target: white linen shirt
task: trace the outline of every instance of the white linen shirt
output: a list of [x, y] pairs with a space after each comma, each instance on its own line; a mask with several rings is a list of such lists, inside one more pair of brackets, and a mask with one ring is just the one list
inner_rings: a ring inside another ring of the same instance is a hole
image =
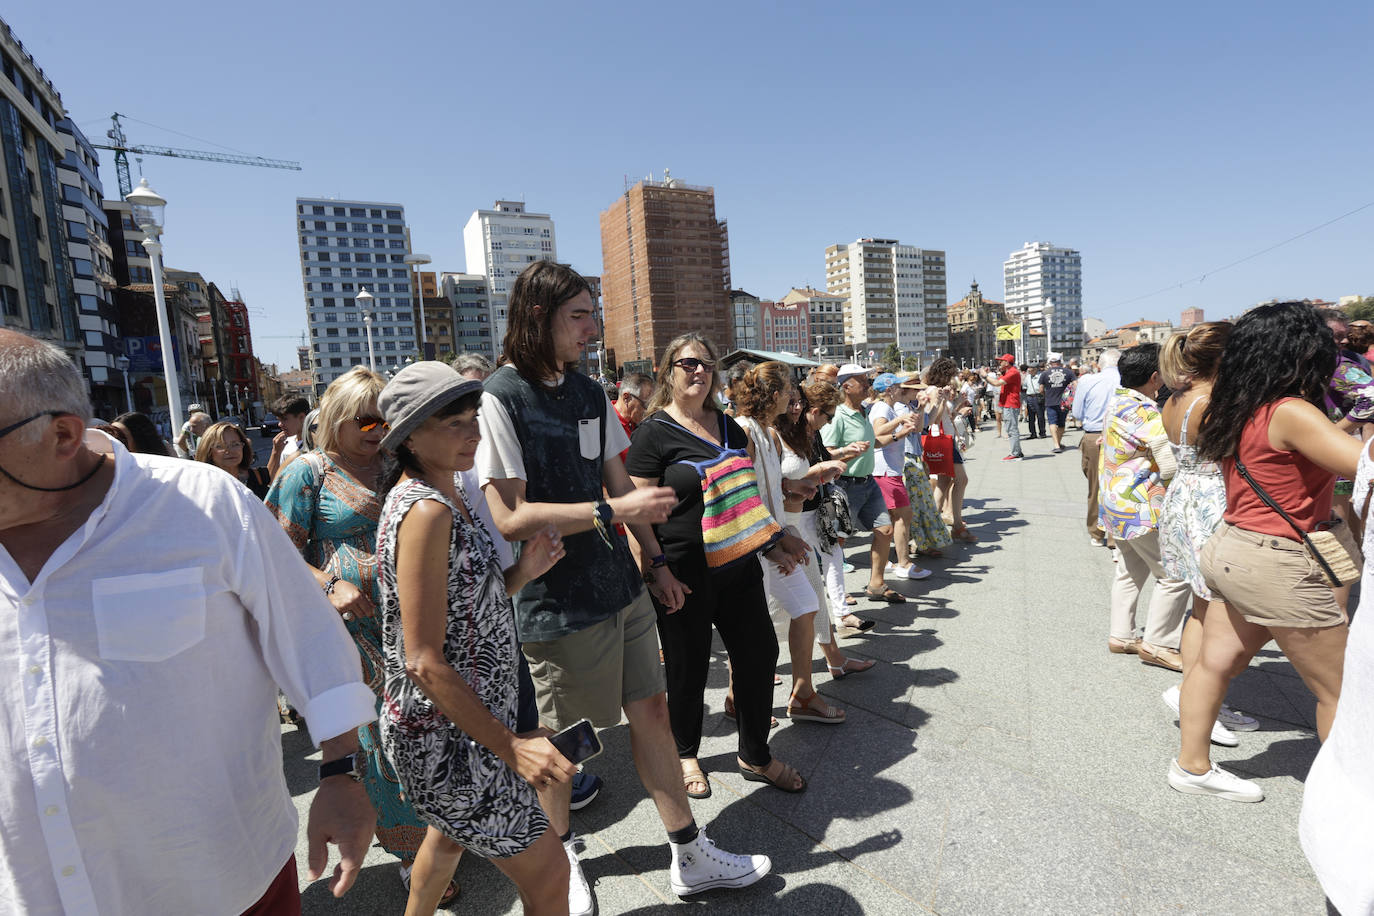
[[234, 478], [213, 465], [129, 452], [100, 432], [89, 432], [88, 446], [114, 455], [114, 477], [108, 492], [86, 522], [53, 553], [32, 583], [0, 546], [0, 673], [0, 744], [6, 765], [0, 779], [0, 913], [241, 913], [259, 899], [294, 851], [298, 825], [284, 777], [275, 697], [277, 684], [305, 715], [316, 739], [335, 737], [375, 718], [374, 696], [363, 681], [357, 648], [292, 544], [264, 506]]

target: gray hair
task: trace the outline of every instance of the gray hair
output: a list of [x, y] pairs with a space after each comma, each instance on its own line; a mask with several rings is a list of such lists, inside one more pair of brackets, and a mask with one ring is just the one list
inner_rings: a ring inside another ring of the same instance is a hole
[[[93, 416], [87, 384], [78, 366], [63, 350], [51, 344], [11, 331], [0, 330], [0, 404], [9, 405], [16, 421], [48, 410], [76, 416], [87, 424]], [[43, 427], [32, 423], [14, 432], [21, 442], [34, 442], [41, 436]]]
[[490, 360], [481, 354], [473, 353], [459, 353], [452, 358], [450, 365], [458, 374], [463, 375], [470, 373], [480, 373], [484, 379], [495, 371], [495, 367]]
[[628, 394], [641, 400], [647, 400], [644, 395], [646, 389], [652, 389], [654, 382], [653, 378], [644, 374], [634, 373], [621, 380], [619, 390], [620, 395]]
[[1116, 368], [1123, 353], [1118, 349], [1112, 348], [1103, 351], [1098, 360], [1100, 369]]

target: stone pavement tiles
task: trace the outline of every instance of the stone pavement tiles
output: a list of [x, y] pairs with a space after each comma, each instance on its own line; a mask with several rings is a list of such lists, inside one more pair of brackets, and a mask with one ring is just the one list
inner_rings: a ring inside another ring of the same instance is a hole
[[[693, 904], [726, 914], [1041, 913], [1325, 913], [1323, 896], [1299, 848], [1296, 829], [1304, 776], [1317, 750], [1311, 696], [1272, 643], [1234, 684], [1229, 702], [1262, 721], [1235, 749], [1213, 747], [1214, 759], [1261, 783], [1267, 796], [1262, 804], [1246, 805], [1174, 793], [1164, 779], [1177, 745], [1177, 724], [1159, 695], [1177, 676], [1105, 650], [1112, 554], [1089, 544], [1083, 524], [1084, 481], [1076, 448], [1054, 456], [1047, 440], [1024, 441], [1025, 462], [1001, 462], [1007, 446], [987, 426], [968, 455], [967, 517], [981, 543], [952, 546], [925, 582], [890, 582], [912, 600], [892, 606], [861, 600], [856, 610], [880, 622], [873, 635], [841, 642], [847, 653], [881, 662], [867, 673], [832, 682], [818, 656], [813, 663], [818, 689], [849, 712], [845, 725], [791, 724], [784, 715], [787, 687], [778, 688], [773, 750], [809, 780], [807, 792], [791, 796], [738, 777], [734, 725], [721, 714], [727, 676], [719, 643], [708, 690], [702, 760], [714, 797], [692, 803], [698, 821], [726, 850], [769, 853], [774, 873], [746, 891], [716, 891], [680, 902], [669, 889], [667, 839], [631, 763], [625, 726], [602, 732], [607, 751], [589, 765], [608, 783], [598, 800], [572, 818], [587, 847], [582, 859], [603, 914], [645, 914]], [[317, 755], [302, 735], [286, 726], [283, 737], [287, 777], [302, 815], [298, 859], [306, 914], [399, 914], [405, 899], [393, 859], [374, 845], [356, 887], [340, 901], [305, 879], [304, 813], [312, 796]], [[469, 855], [457, 869], [464, 891], [450, 911], [494, 915], [521, 912], [513, 886], [490, 864]], [[867, 541], [854, 540], [847, 555], [862, 570], [867, 564]], [[867, 576], [856, 571], [846, 583], [857, 594]], [[791, 670], [784, 642], [779, 668], [786, 680]]]

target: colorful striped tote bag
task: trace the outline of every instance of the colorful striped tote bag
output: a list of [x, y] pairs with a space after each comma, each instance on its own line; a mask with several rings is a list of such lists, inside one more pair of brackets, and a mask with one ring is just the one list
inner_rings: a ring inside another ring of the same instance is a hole
[[[782, 530], [763, 502], [759, 491], [755, 469], [746, 451], [724, 447], [699, 436], [695, 437], [719, 454], [699, 462], [681, 461], [696, 470], [700, 479], [703, 497], [702, 527], [704, 551], [709, 568], [723, 568], [739, 562], [770, 545], [782, 536]], [[721, 441], [728, 442], [724, 414], [721, 418]]]

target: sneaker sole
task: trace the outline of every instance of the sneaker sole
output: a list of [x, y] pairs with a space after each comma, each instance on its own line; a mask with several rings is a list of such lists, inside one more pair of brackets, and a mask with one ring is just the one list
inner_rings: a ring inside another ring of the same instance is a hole
[[769, 874], [771, 870], [771, 859], [766, 864], [748, 874], [732, 878], [725, 878], [715, 879], [691, 886], [683, 885], [670, 881], [673, 892], [680, 897], [689, 896], [709, 890], [722, 888], [731, 889], [736, 889], [750, 886]]
[[1264, 800], [1263, 793], [1258, 797], [1249, 796], [1227, 791], [1217, 791], [1189, 784], [1177, 784], [1171, 779], [1169, 784], [1174, 790], [1184, 794], [1203, 795], [1243, 803], [1256, 803]]
[[599, 796], [600, 788], [598, 788], [589, 795], [581, 800], [571, 801], [569, 806], [570, 810], [580, 810], [588, 805], [592, 802]]

